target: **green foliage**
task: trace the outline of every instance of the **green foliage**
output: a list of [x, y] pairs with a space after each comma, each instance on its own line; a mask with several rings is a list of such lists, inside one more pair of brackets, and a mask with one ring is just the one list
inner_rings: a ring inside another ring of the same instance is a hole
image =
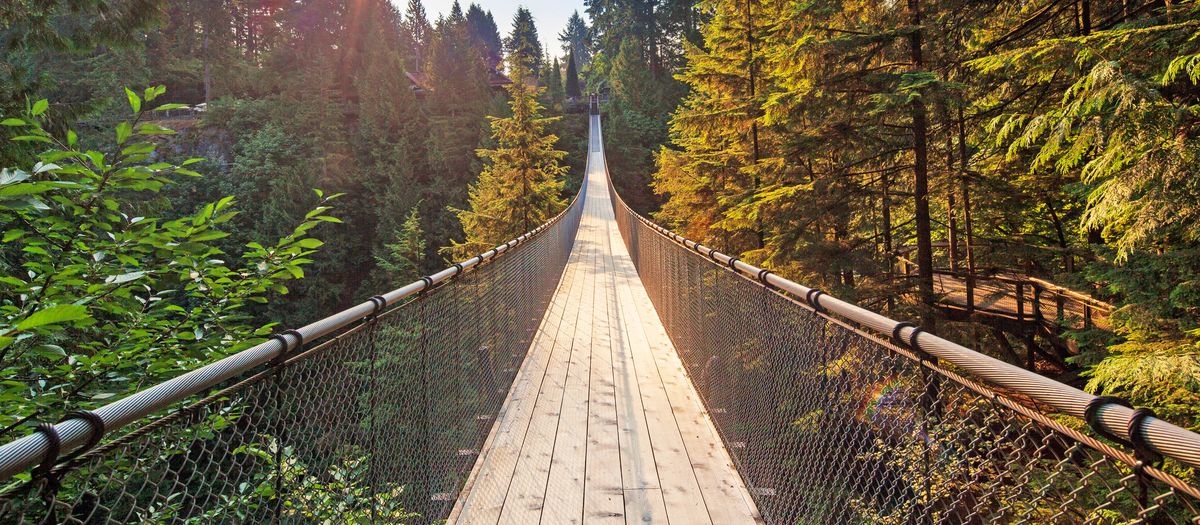
[[572, 59], [568, 64], [568, 72], [573, 64], [577, 67], [587, 66], [590, 61], [591, 35], [586, 23], [578, 11], [574, 11], [563, 30], [558, 36], [562, 51]]
[[[976, 245], [971, 261], [976, 271], [1002, 268], [1093, 290], [1119, 307], [1104, 328], [1069, 333], [1073, 346], [1049, 337], [1036, 343], [1063, 353], [1078, 369], [1059, 372], [1094, 392], [1125, 396], [1189, 426], [1196, 426], [1197, 306], [1198, 191], [1193, 171], [1200, 149], [1194, 129], [1200, 109], [1200, 44], [1196, 4], [1145, 4], [1132, 11], [1127, 3], [1099, 0], [1070, 5], [1039, 2], [986, 6], [957, 0], [886, 3], [858, 1], [737, 2], [717, 0], [701, 3], [703, 44], [686, 48], [687, 65], [677, 75], [690, 91], [670, 120], [670, 144], [658, 151], [653, 187], [664, 203], [656, 217], [684, 234], [872, 307], [888, 309], [892, 317], [930, 315], [915, 279], [897, 277], [895, 251], [926, 242], [922, 227], [928, 223], [930, 240], [957, 244], [918, 266], [965, 269], [963, 247], [969, 234]], [[588, 2], [600, 49], [593, 65], [608, 64], [616, 107], [611, 113], [611, 137], [643, 128], [627, 109], [652, 107], [653, 62], [637, 71], [625, 66], [635, 54], [611, 43], [636, 27], [616, 20], [637, 17], [637, 7], [611, 0]], [[968, 322], [939, 326], [939, 333], [1002, 356], [1002, 348], [989, 346]], [[931, 193], [916, 199], [922, 177]], [[628, 174], [613, 170], [619, 188]]]
[[568, 53], [565, 77], [565, 96], [573, 98], [578, 98], [582, 96], [580, 89], [580, 80], [576, 64], [578, 61], [573, 51]]
[[12, 140], [38, 144], [42, 152], [22, 165], [0, 171], [0, 223], [5, 224], [0, 302], [0, 364], [5, 378], [0, 397], [7, 409], [0, 418], [5, 433], [30, 419], [53, 419], [68, 409], [90, 408], [249, 346], [270, 330], [270, 324], [254, 323], [247, 307], [288, 291], [285, 282], [305, 276], [303, 269], [322, 242], [309, 234], [314, 227], [333, 219], [327, 202], [337, 197], [316, 192], [320, 202], [274, 243], [249, 242], [236, 254], [217, 247], [237, 214], [232, 196], [223, 198], [171, 219], [147, 215], [159, 193], [179, 176], [200, 177], [191, 167], [199, 158], [176, 163], [158, 161], [156, 138], [173, 132], [144, 119], [165, 88], [155, 86], [141, 93], [125, 90], [132, 117], [120, 122], [103, 146], [87, 146], [73, 130], [58, 134], [45, 129], [46, 100], [35, 101], [22, 116], [5, 118], [4, 124], [17, 133]]
[[[541, 70], [543, 55], [543, 50], [532, 14], [526, 7], [518, 7], [512, 25], [510, 33], [505, 43], [506, 48], [510, 56], [509, 60], [519, 64], [527, 72], [537, 72]], [[520, 81], [521, 77], [516, 76], [517, 68], [512, 66], [510, 73], [516, 81]]]
[[[523, 82], [513, 82], [508, 88], [512, 117], [490, 117], [495, 149], [478, 149], [477, 154], [487, 161], [477, 181], [470, 186], [469, 209], [453, 209], [462, 224], [465, 240], [444, 250], [459, 259], [480, 253], [529, 231], [550, 219], [564, 208], [566, 203], [562, 196], [564, 168], [558, 163], [567, 153], [554, 148], [559, 138], [546, 131], [547, 126], [559, 119], [541, 117], [542, 107], [537, 100], [537, 91]], [[524, 78], [527, 72], [520, 58], [510, 57], [511, 68], [515, 78]]]
[[[261, 444], [243, 445], [230, 452], [237, 458], [252, 458], [259, 467], [251, 480], [239, 486], [239, 493], [222, 497], [217, 504], [207, 506], [202, 513], [180, 520], [184, 506], [182, 502], [166, 505], [151, 516], [144, 517], [146, 523], [184, 523], [190, 525], [201, 525], [233, 515], [259, 514], [275, 505], [276, 498], [280, 498], [281, 517], [315, 523], [369, 524], [381, 519], [390, 523], [403, 524], [420, 517], [417, 513], [406, 511], [402, 505], [405, 486], [374, 487], [368, 479], [369, 457], [343, 458], [341, 462], [329, 465], [325, 471], [315, 471], [303, 462], [295, 448], [281, 445], [273, 436], [263, 435]], [[277, 494], [276, 486], [287, 487], [285, 494]], [[284, 473], [282, 479], [276, 479], [276, 472]]]
[[547, 71], [541, 75], [544, 81], [547, 86], [545, 94], [552, 108], [561, 108], [566, 95], [564, 88], [562, 69], [560, 64], [558, 58], [554, 58], [552, 62], [548, 65]]
[[500, 65], [503, 51], [503, 45], [497, 25], [490, 11], [486, 12], [477, 4], [472, 3], [466, 12], [465, 17], [473, 44], [483, 50], [482, 54], [490, 68], [495, 69]]
[[378, 269], [385, 273], [391, 283], [404, 283], [414, 280], [420, 276], [421, 264], [426, 258], [426, 243], [421, 225], [418, 207], [413, 207], [408, 213], [400, 229], [392, 233], [394, 242], [384, 244], [387, 251], [382, 255], [376, 255], [376, 262]]

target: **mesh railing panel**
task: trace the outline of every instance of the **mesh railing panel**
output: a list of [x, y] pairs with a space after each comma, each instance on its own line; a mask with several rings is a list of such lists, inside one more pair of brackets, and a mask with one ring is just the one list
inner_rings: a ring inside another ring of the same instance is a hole
[[[1157, 468], [1136, 469], [1134, 456], [1089, 437], [1074, 418], [1056, 413], [1017, 391], [999, 395], [992, 389], [841, 321], [818, 313], [805, 304], [746, 277], [655, 231], [613, 195], [617, 222], [643, 282], [701, 398], [765, 520], [770, 523], [970, 524], [1013, 523], [1200, 523], [1200, 490]], [[1166, 468], [1185, 477], [1196, 473], [1168, 460]]]
[[164, 415], [60, 467], [50, 476], [19, 484], [0, 497], [0, 523], [114, 524], [119, 523], [431, 523], [448, 515], [502, 404], [561, 276], [572, 245], [582, 207], [580, 198], [559, 221], [495, 259], [408, 299], [373, 319], [366, 319], [330, 339], [209, 389], [203, 398], [168, 409]]

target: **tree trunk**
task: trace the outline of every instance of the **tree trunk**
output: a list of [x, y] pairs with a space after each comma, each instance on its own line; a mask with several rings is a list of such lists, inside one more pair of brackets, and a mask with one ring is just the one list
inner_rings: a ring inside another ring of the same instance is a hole
[[[890, 190], [890, 179], [888, 171], [884, 170], [881, 175], [880, 182], [882, 187], [881, 204], [881, 222], [884, 256], [886, 266], [885, 277], [890, 287], [893, 283], [895, 262], [894, 260], [893, 243], [891, 229]], [[888, 293], [887, 298], [887, 310], [889, 314], [894, 311], [895, 305], [894, 294]]]
[[[927, 111], [924, 100], [919, 98], [911, 102], [913, 147], [914, 151], [914, 196], [918, 275], [918, 288], [921, 301], [923, 305], [921, 320], [923, 328], [930, 332], [936, 332], [936, 318], [934, 314], [933, 264], [932, 257], [931, 224], [929, 200], [928, 161], [928, 134]], [[912, 67], [913, 72], [921, 71], [923, 67], [920, 0], [908, 0], [910, 19], [913, 30], [909, 37]]]
[[961, 103], [958, 108], [958, 136], [960, 175], [960, 183], [962, 195], [962, 206], [964, 218], [966, 270], [965, 289], [968, 314], [974, 313], [975, 267], [973, 233], [969, 186], [967, 148], [965, 140], [965, 122]]
[[[754, 57], [754, 36], [753, 32], [754, 24], [752, 9], [752, 0], [746, 0], [746, 33], [747, 55], [748, 85], [749, 100], [747, 113], [751, 120], [752, 160], [754, 167], [754, 189], [756, 194], [761, 184], [760, 176], [757, 171], [757, 166], [760, 156], [759, 135], [757, 123], [756, 98], [756, 73]], [[756, 228], [757, 248], [762, 249], [765, 245], [765, 237], [763, 221], [761, 210], [757, 213]]]
[[209, 46], [210, 42], [209, 29], [206, 24], [204, 30], [204, 34], [202, 42], [203, 77], [204, 91], [204, 100], [206, 104], [211, 101], [212, 89], [212, 84], [211, 61], [209, 54]]
[[[959, 247], [957, 229], [957, 214], [955, 194], [957, 190], [952, 183], [947, 192], [947, 233], [949, 268], [951, 272], [957, 275], [959, 263]], [[953, 136], [949, 131], [952, 125], [948, 112], [945, 120], [946, 128], [946, 146], [947, 172], [952, 174], [956, 171], [953, 140]]]

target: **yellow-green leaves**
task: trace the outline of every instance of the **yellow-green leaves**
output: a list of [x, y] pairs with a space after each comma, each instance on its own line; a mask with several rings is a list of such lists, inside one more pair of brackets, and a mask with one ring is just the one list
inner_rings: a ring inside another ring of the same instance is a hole
[[57, 305], [39, 310], [25, 318], [16, 324], [14, 330], [27, 330], [48, 325], [54, 325], [89, 318], [86, 307], [80, 305], [70, 304], [68, 305]]

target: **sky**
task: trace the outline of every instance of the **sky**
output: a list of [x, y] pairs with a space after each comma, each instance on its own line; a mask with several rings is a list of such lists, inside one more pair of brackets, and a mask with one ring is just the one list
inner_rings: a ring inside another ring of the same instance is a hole
[[[512, 21], [518, 6], [524, 5], [532, 12], [537, 26], [539, 37], [544, 48], [553, 56], [561, 54], [561, 47], [558, 41], [558, 35], [564, 28], [573, 11], [578, 10], [587, 21], [583, 0], [474, 0], [486, 11], [491, 11], [503, 38], [511, 31]], [[454, 0], [423, 0], [431, 21], [437, 19], [439, 15], [447, 14]], [[392, 0], [403, 12], [408, 0]], [[461, 7], [465, 11], [472, 0], [460, 0]]]

